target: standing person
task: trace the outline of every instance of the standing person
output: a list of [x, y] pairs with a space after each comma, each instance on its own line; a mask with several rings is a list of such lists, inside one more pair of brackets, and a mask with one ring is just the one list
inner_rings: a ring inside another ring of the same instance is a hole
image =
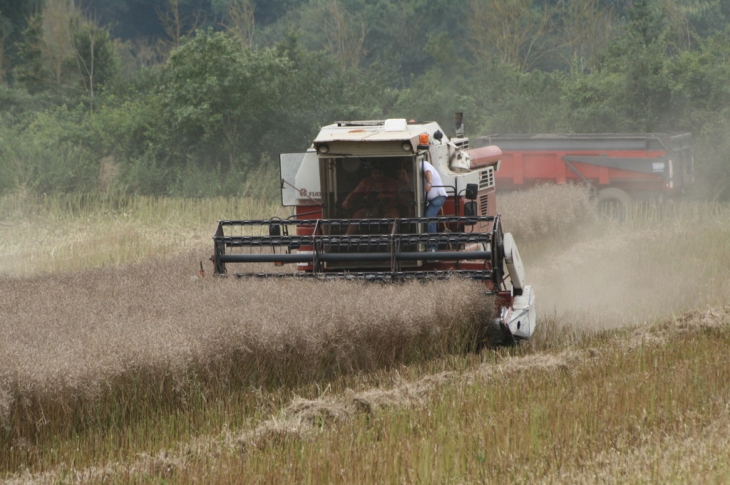
[[[422, 161], [422, 169], [424, 181], [424, 189], [426, 193], [426, 200], [425, 217], [434, 217], [438, 214], [446, 199], [447, 193], [443, 186], [443, 183], [440, 175], [432, 165], [426, 161]], [[429, 222], [427, 225], [427, 233], [436, 233], [436, 222]], [[437, 244], [430, 244], [428, 250], [432, 252], [437, 250]]]

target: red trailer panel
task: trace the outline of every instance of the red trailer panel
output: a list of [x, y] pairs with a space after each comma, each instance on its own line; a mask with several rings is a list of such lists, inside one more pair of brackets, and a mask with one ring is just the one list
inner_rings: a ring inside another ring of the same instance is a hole
[[584, 183], [599, 193], [608, 188], [614, 189], [609, 193], [625, 192], [627, 200], [634, 199], [642, 200], [671, 198], [682, 194], [687, 186], [693, 182], [693, 161], [690, 134], [509, 134], [505, 135], [493, 135], [477, 138], [475, 147], [495, 145], [500, 147], [503, 153], [499, 169], [495, 175], [497, 188], [503, 190], [519, 190], [543, 183]]

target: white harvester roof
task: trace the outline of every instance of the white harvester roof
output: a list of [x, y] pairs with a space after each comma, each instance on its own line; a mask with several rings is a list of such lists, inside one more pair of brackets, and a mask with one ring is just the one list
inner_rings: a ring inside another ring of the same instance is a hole
[[[412, 146], [414, 151], [418, 144], [420, 135], [426, 133], [433, 139], [434, 132], [439, 131], [443, 132], [437, 122], [409, 122], [405, 119], [390, 119], [377, 121], [356, 121], [340, 122], [323, 127], [313, 142], [317, 151], [323, 145], [338, 145], [343, 144], [351, 148], [357, 146], [364, 147], [360, 144], [376, 142], [380, 143], [387, 142], [409, 142]], [[447, 137], [443, 133], [443, 141], [448, 141]]]

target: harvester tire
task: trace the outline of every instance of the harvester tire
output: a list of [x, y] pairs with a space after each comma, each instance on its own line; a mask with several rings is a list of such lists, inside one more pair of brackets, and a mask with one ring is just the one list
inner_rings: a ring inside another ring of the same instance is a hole
[[631, 196], [626, 192], [620, 189], [611, 187], [603, 189], [599, 191], [596, 201], [597, 205], [597, 209], [600, 215], [606, 217], [616, 219], [622, 222], [626, 220], [632, 209], [634, 202]]

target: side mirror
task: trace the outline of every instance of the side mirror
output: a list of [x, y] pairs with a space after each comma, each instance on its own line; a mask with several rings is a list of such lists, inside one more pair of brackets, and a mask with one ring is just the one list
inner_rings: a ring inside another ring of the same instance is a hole
[[465, 198], [468, 200], [476, 200], [478, 191], [478, 184], [470, 183], [471, 184], [467, 184], [465, 192]]
[[464, 216], [467, 217], [473, 217], [477, 216], [477, 203], [474, 201], [469, 201], [464, 204]]

